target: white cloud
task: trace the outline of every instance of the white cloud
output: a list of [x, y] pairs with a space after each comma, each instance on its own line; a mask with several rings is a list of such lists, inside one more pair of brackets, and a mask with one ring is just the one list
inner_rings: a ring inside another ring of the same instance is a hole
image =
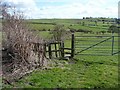
[[[81, 0], [39, 0], [41, 1], [37, 0], [7, 0], [5, 1], [12, 2], [16, 5], [21, 7], [21, 9], [25, 14], [27, 17], [32, 18], [80, 18], [88, 16], [95, 17], [115, 17], [119, 16], [116, 14], [118, 14], [117, 3], [118, 0], [114, 0], [115, 2], [113, 6], [112, 4], [113, 0], [84, 0], [84, 2]], [[36, 3], [40, 4], [39, 3], [42, 2], [67, 2], [67, 4], [59, 5], [58, 6], [54, 5], [44, 6], [45, 5], [40, 6], [37, 6]]]
[[11, 3], [15, 5], [17, 9], [18, 7], [20, 11], [22, 11], [27, 18], [38, 18], [38, 17], [40, 13], [39, 14], [40, 10], [37, 6], [34, 0], [5, 0], [5, 2]]
[[117, 17], [117, 15], [118, 13], [117, 14], [118, 9], [117, 11], [117, 7], [118, 6], [114, 7], [108, 5], [109, 7], [106, 6], [107, 7], [103, 7], [103, 5], [106, 5], [107, 0], [105, 3], [103, 0], [98, 0], [98, 2], [94, 1], [96, 0], [91, 0], [85, 4], [79, 3], [73, 3], [69, 5], [57, 6], [52, 6], [51, 8], [47, 8], [47, 7], [40, 12], [44, 14], [43, 15], [42, 17], [51, 18], [58, 18], [56, 17], [61, 18], [81, 18], [85, 16], [100, 17]]
[[54, 2], [69, 2], [74, 0], [35, 0], [38, 2], [49, 2], [47, 3]]

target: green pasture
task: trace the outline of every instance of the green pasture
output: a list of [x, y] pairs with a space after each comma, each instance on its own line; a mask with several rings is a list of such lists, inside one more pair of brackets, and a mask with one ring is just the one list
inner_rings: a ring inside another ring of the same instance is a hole
[[43, 29], [48, 30], [50, 30], [48, 29], [53, 30], [54, 26], [55, 25], [51, 25], [47, 24], [49, 25], [43, 24], [30, 24], [31, 29], [34, 30], [39, 30], [37, 31], [41, 30], [45, 30]]
[[108, 30], [108, 28], [104, 28], [99, 26], [93, 26], [95, 27], [91, 26], [83, 26], [79, 25], [75, 24], [77, 25], [71, 26], [71, 28], [75, 29], [79, 30], [77, 29], [88, 30], [93, 31], [93, 32], [106, 31]]
[[[50, 60], [51, 62], [47, 68], [43, 70], [37, 70], [19, 80], [19, 81], [13, 83], [14, 86], [14, 87], [19, 88], [17, 87], [24, 88], [33, 88], [31, 89], [38, 88], [85, 88], [102, 89], [109, 88], [113, 89], [118, 88], [118, 55], [107, 55], [102, 56], [88, 55], [75, 55], [73, 60], [62, 60], [52, 59]], [[111, 54], [111, 39], [99, 45], [98, 46], [98, 47], [93, 48], [90, 50], [85, 50], [87, 51], [83, 53], [85, 54], [88, 53], [99, 53], [99, 49], [100, 50], [103, 50], [104, 53], [103, 54], [109, 53]], [[96, 44], [95, 40], [100, 41], [101, 41], [107, 38], [101, 38], [95, 37], [97, 38], [77, 38], [77, 40], [75, 41], [80, 40], [82, 41], [76, 44], [81, 44], [78, 46], [84, 46], [88, 44], [88, 46], [95, 44]], [[71, 38], [70, 38], [65, 41], [65, 47], [71, 47]], [[118, 41], [117, 43], [118, 38], [115, 38], [116, 43], [114, 48], [118, 49]], [[3, 87], [7, 88], [9, 87], [13, 87], [13, 86], [7, 85], [3, 85]], [[93, 34], [84, 34], [87, 36], [93, 36]], [[75, 33], [76, 36], [82, 34], [80, 33]], [[110, 45], [108, 46], [103, 48], [100, 46], [106, 46], [104, 45]], [[108, 49], [110, 52], [105, 52], [107, 51], [103, 49]], [[108, 34], [106, 34], [110, 36], [112, 35]], [[54, 45], [52, 49], [54, 50]], [[107, 36], [105, 35], [100, 35], [103, 36]], [[98, 51], [95, 52], [95, 50], [98, 50]], [[46, 35], [49, 33], [45, 34]], [[68, 52], [67, 50], [66, 52]], [[58, 46], [57, 47], [58, 49]]]
[[[60, 24], [64, 25], [65, 29], [71, 29], [69, 28], [73, 29], [77, 29], [75, 30], [81, 29], [86, 30], [90, 30], [94, 32], [105, 31], [107, 31], [110, 25], [114, 24], [116, 22], [109, 22], [108, 24], [108, 21], [105, 21], [104, 23], [101, 21], [97, 21], [97, 20], [98, 19], [35, 19], [31, 20], [27, 20], [30, 25], [32, 30], [53, 30], [55, 25]], [[107, 19], [110, 21], [113, 19]], [[97, 23], [97, 24], [94, 22], [96, 21], [98, 22]], [[83, 23], [84, 21], [84, 25], [82, 25]]]
[[[95, 47], [82, 52], [82, 54], [88, 54], [86, 53], [93, 54], [97, 54], [101, 53], [105, 55], [101, 56], [93, 55], [78, 55], [80, 54], [75, 55], [73, 59], [68, 60], [48, 59], [48, 61], [52, 62], [43, 70], [37, 70], [24, 77], [18, 81], [14, 82], [12, 86], [5, 84], [4, 83], [3, 87], [8, 88], [8, 87], [25, 88], [73, 88], [87, 88], [96, 89], [105, 89], [110, 88], [114, 90], [116, 89], [114, 88], [118, 88], [118, 55], [111, 55], [112, 41], [112, 38], [107, 41], [102, 43]], [[106, 31], [108, 30], [110, 23], [108, 25], [106, 21], [104, 25], [102, 21], [97, 22], [97, 26], [89, 26], [88, 24], [95, 24], [95, 22], [94, 22], [96, 19], [85, 20], [81, 19], [40, 19], [36, 20], [28, 20], [30, 23], [33, 30], [38, 30], [38, 32], [36, 32], [39, 36], [49, 40], [52, 36], [49, 31], [39, 31], [44, 29], [48, 30], [49, 28], [50, 30], [54, 29], [54, 25], [50, 23], [63, 24], [66, 28], [81, 29], [88, 30], [92, 30], [93, 32]], [[106, 39], [106, 38], [97, 37], [93, 38], [88, 38], [90, 37], [82, 38], [84, 37], [79, 38], [75, 37], [75, 47], [79, 46], [81, 48], [75, 48], [75, 52], [77, 52], [86, 48], [86, 46], [88, 47]], [[98, 34], [94, 33], [89, 33], [87, 34], [83, 33], [75, 32], [75, 36], [108, 36], [111, 37], [112, 35], [111, 33]], [[71, 38], [70, 38], [64, 41], [64, 43], [66, 48], [70, 48], [71, 46]], [[114, 48], [114, 52], [117, 52], [118, 48], [118, 38], [115, 38]], [[84, 21], [87, 24], [84, 26], [83, 27], [81, 23]], [[70, 52], [69, 50], [65, 50], [66, 52]], [[42, 24], [44, 23], [48, 23], [46, 25]], [[117, 36], [117, 34], [113, 34], [116, 36]], [[54, 46], [52, 48], [54, 51]], [[31, 22], [35, 22], [34, 24]], [[106, 54], [110, 54], [110, 55], [106, 55]], [[112, 19], [107, 19], [110, 20]]]
[[[13, 83], [14, 87], [29, 88], [66, 88], [92, 88], [96, 89], [101, 88], [101, 89], [110, 88], [108, 89], [113, 88], [113, 89], [118, 88], [118, 57], [116, 56], [75, 56], [75, 59], [70, 61], [58, 60], [53, 61], [56, 63], [53, 68], [49, 69], [49, 68], [45, 70], [38, 70], [33, 72], [27, 76], [26, 76], [17, 82]], [[9, 85], [8, 85], [4, 85], [4, 87], [13, 87]]]

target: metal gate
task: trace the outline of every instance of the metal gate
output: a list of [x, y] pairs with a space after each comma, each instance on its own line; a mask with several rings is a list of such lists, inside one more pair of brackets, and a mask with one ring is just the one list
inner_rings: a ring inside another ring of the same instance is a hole
[[101, 56], [106, 55], [118, 55], [116, 54], [120, 53], [120, 51], [118, 49], [118, 36], [75, 36], [75, 55], [103, 55]]

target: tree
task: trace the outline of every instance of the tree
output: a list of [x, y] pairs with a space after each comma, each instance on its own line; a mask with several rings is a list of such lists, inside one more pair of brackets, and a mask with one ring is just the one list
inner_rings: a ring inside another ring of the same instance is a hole
[[105, 24], [105, 20], [102, 20], [103, 24]]
[[95, 21], [95, 25], [97, 26], [97, 21]]
[[65, 30], [64, 26], [59, 24], [57, 25], [55, 25], [54, 30], [52, 32], [53, 36], [52, 37], [55, 41], [59, 41], [64, 40], [62, 39], [66, 36], [64, 36], [66, 31]]
[[85, 19], [85, 17], [82, 18]]
[[82, 26], [85, 26], [85, 22], [82, 22]]
[[115, 18], [115, 22], [118, 24], [120, 24], [120, 18], [116, 19]]
[[119, 31], [117, 26], [113, 24], [113, 25], [110, 26], [108, 30], [113, 33], [118, 33], [118, 31]]

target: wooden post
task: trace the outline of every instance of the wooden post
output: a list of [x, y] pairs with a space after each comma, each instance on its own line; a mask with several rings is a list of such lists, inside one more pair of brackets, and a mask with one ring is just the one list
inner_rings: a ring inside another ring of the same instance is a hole
[[51, 60], [52, 57], [51, 46], [50, 42], [48, 46], [49, 57]]
[[[118, 55], [120, 58], [120, 37], [119, 39], [120, 35], [120, 23], [119, 21], [118, 28]], [[119, 4], [120, 6], [120, 1]], [[120, 9], [119, 8], [119, 10], [120, 10]]]
[[59, 57], [61, 57], [61, 42], [58, 42], [59, 53]]
[[64, 43], [65, 42], [61, 41], [61, 55], [63, 59], [64, 57]]
[[71, 58], [75, 57], [74, 56], [74, 33], [72, 33], [71, 44]]
[[55, 44], [55, 53], [56, 57], [58, 57], [57, 54], [57, 48], [56, 44], [58, 43], [55, 42], [54, 46]]
[[34, 45], [34, 51], [37, 52], [39, 51], [39, 43], [33, 43]]
[[46, 44], [45, 42], [43, 46], [44, 50], [44, 55], [46, 58], [46, 50], [47, 52], [46, 48]]
[[114, 36], [112, 36], [112, 51], [111, 53], [113, 56], [114, 52]]

